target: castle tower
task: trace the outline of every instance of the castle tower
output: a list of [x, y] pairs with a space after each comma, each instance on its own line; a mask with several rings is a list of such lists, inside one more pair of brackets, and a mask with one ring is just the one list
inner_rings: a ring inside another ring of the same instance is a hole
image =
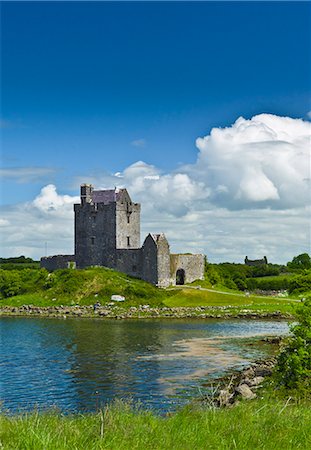
[[94, 190], [92, 185], [84, 184], [81, 187], [81, 204], [74, 204], [75, 220], [75, 246], [76, 264], [78, 268], [82, 268], [92, 266], [104, 266], [112, 268], [118, 267], [117, 259], [117, 249], [124, 249], [130, 250], [140, 248], [140, 205], [132, 202], [130, 197], [126, 189], [100, 190]]

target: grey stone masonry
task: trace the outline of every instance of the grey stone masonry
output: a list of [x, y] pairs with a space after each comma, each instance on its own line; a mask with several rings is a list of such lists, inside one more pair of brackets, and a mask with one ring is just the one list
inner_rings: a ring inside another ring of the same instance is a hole
[[[170, 272], [172, 277], [170, 281], [172, 285], [179, 284], [190, 283], [196, 280], [200, 279], [204, 279], [204, 254], [170, 254]], [[179, 283], [178, 276], [184, 276], [183, 283]]]
[[161, 287], [165, 287], [171, 284], [180, 284], [203, 278], [204, 270], [204, 255], [170, 255], [170, 250], [168, 242], [164, 234], [149, 234], [146, 238], [142, 247], [140, 243], [140, 204], [132, 202], [126, 189], [116, 189], [94, 190], [91, 184], [82, 184], [80, 192], [80, 203], [74, 205], [75, 223], [75, 256], [59, 255], [41, 259], [41, 266], [51, 270], [67, 267], [74, 261], [77, 268], [84, 268], [92, 266], [102, 266], [114, 269], [144, 280]]
[[41, 267], [46, 269], [50, 271], [58, 269], [73, 268], [75, 268], [76, 264], [75, 263], [75, 256], [73, 255], [54, 255], [56, 256], [42, 257], [40, 263]]

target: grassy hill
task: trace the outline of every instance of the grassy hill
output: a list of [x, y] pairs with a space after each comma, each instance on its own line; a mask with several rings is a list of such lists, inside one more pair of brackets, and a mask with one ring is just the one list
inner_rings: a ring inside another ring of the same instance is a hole
[[41, 307], [49, 306], [92, 305], [98, 301], [103, 305], [110, 303], [111, 295], [117, 294], [125, 297], [126, 301], [119, 305], [125, 308], [147, 304], [151, 307], [207, 307], [215, 310], [219, 314], [236, 314], [247, 311], [261, 313], [272, 313], [278, 311], [282, 313], [291, 314], [298, 300], [287, 298], [269, 297], [250, 295], [235, 290], [220, 292], [216, 289], [203, 287], [211, 284], [207, 281], [200, 282], [201, 286], [192, 286], [180, 288], [159, 289], [148, 283], [128, 276], [122, 273], [106, 268], [90, 268], [82, 270], [62, 269], [49, 274], [45, 269], [0, 270], [0, 306], [12, 306], [33, 305]]

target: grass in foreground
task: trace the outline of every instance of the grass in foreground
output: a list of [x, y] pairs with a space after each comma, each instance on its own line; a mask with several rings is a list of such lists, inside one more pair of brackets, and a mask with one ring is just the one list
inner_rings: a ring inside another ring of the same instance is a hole
[[232, 408], [223, 409], [185, 408], [172, 416], [163, 418], [150, 412], [135, 410], [128, 405], [119, 402], [96, 414], [81, 414], [65, 416], [59, 413], [34, 413], [11, 417], [1, 415], [0, 448], [6, 449], [41, 450], [76, 449], [91, 450], [102, 449], [186, 449], [213, 449], [217, 450], [238, 449], [287, 449], [311, 449], [311, 436], [310, 432], [311, 414], [310, 404], [295, 404], [285, 400], [259, 399], [251, 402], [243, 402]]

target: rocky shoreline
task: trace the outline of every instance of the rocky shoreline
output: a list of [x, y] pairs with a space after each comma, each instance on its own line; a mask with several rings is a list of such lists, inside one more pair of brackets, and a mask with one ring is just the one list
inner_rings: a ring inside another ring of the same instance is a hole
[[78, 305], [72, 306], [48, 306], [44, 307], [32, 305], [12, 306], [4, 306], [0, 307], [0, 316], [31, 316], [57, 318], [77, 317], [80, 318], [98, 318], [121, 319], [174, 318], [174, 319], [183, 318], [196, 318], [200, 319], [211, 318], [218, 318], [222, 319], [231, 318], [239, 318], [256, 319], [260, 318], [283, 319], [292, 319], [291, 315], [279, 311], [269, 312], [265, 312], [258, 310], [252, 310], [244, 309], [236, 311], [239, 308], [232, 306], [209, 306], [187, 307], [152, 307], [148, 305], [142, 305], [135, 307], [134, 306], [126, 308], [113, 304], [102, 306], [91, 305], [85, 306]]
[[[233, 375], [225, 377], [219, 380], [219, 384], [221, 387], [210, 397], [203, 398], [203, 402], [207, 402], [217, 407], [231, 407], [239, 403], [240, 399], [245, 400], [251, 400], [257, 397], [256, 391], [263, 386], [263, 384], [266, 378], [271, 376], [277, 361], [278, 360], [274, 357], [264, 360], [256, 361], [250, 366], [239, 372], [235, 372]], [[282, 338], [273, 338], [273, 343], [279, 343]]]

